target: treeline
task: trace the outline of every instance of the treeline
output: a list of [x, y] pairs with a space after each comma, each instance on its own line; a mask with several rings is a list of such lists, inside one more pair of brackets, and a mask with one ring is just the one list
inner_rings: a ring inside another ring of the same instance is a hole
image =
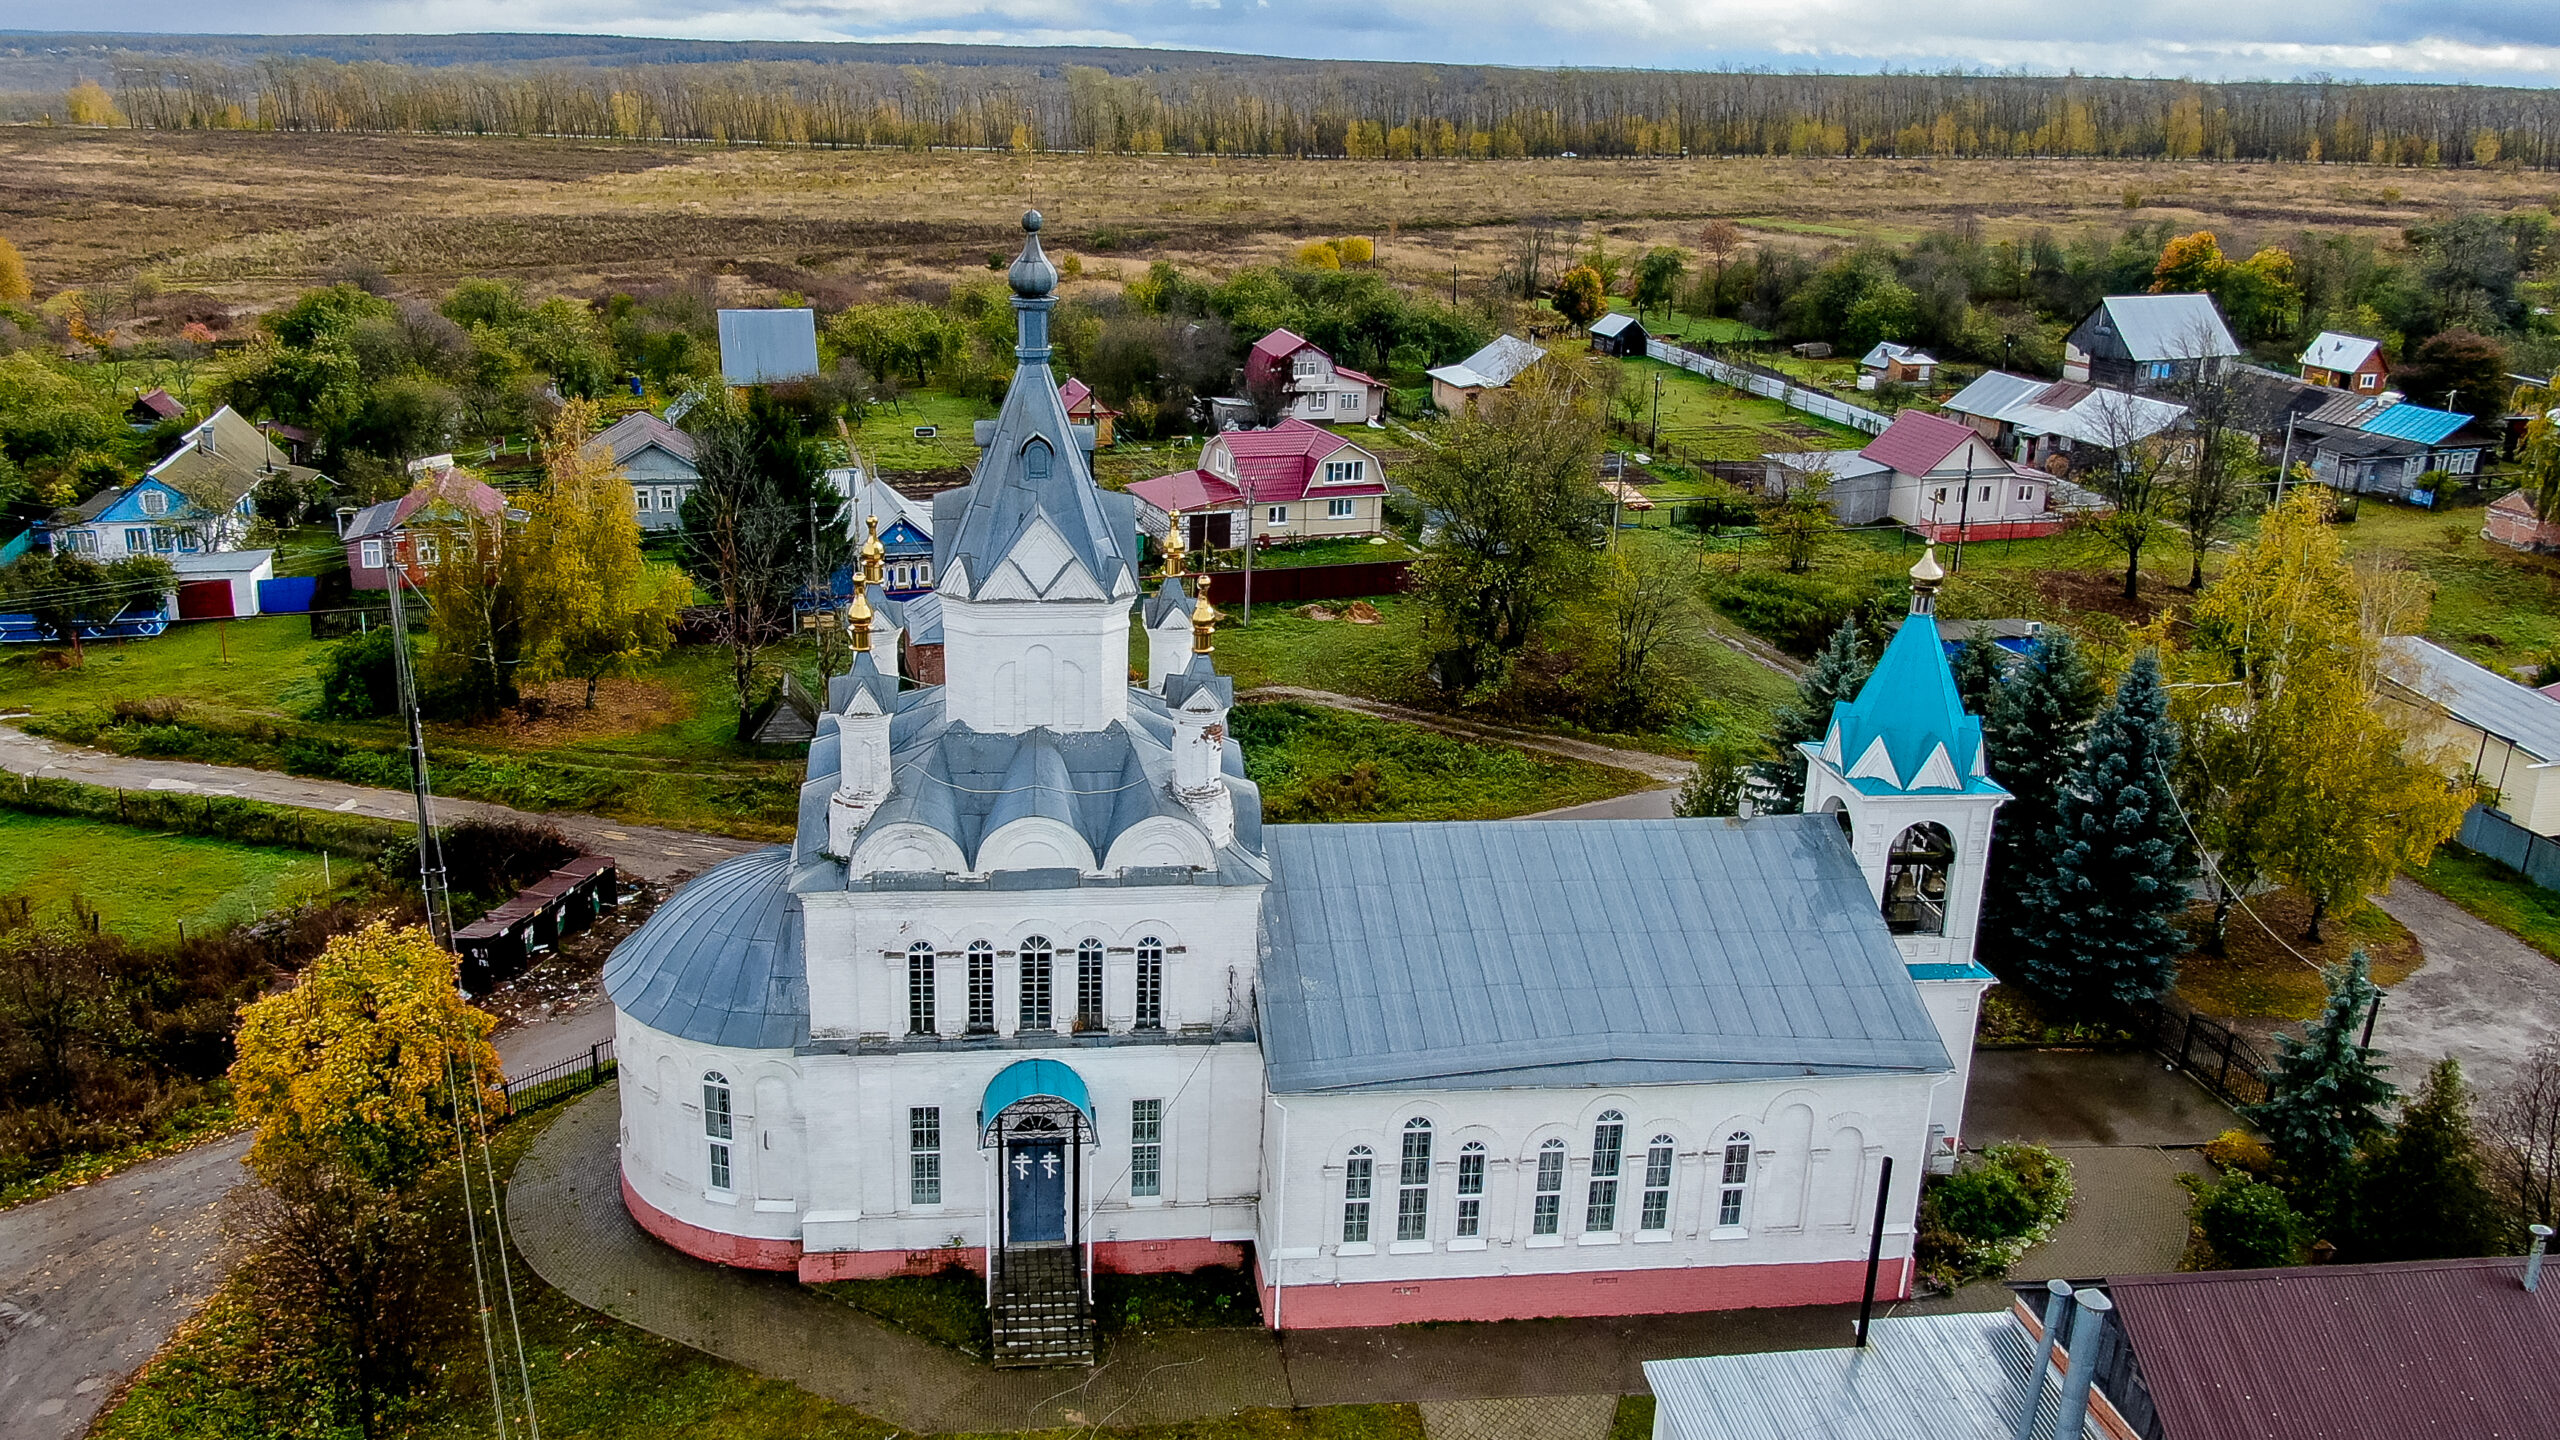
[[2516, 88], [2265, 81], [2223, 82], [1949, 73], [1856, 75], [1515, 69], [1176, 57], [1162, 68], [1122, 73], [1024, 51], [1020, 64], [896, 64], [874, 61], [438, 67], [280, 55], [247, 59], [118, 54], [112, 66], [122, 116], [143, 127], [538, 135], [833, 147], [966, 148], [1373, 158], [1722, 155], [2031, 156], [2363, 162], [2396, 165], [2560, 165], [2560, 92]]

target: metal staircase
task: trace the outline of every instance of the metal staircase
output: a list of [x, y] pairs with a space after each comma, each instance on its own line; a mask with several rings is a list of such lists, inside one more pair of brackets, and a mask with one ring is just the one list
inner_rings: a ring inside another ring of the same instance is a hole
[[999, 1252], [990, 1315], [994, 1366], [1001, 1368], [1049, 1368], [1093, 1365], [1094, 1357], [1092, 1314], [1085, 1296], [1077, 1249], [1063, 1244], [1008, 1248]]

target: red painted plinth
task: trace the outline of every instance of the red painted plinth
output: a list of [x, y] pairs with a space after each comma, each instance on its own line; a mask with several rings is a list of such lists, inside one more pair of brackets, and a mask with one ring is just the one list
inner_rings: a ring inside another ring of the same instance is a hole
[[[1307, 1285], [1293, 1284], [1277, 1297], [1265, 1276], [1257, 1276], [1266, 1322], [1290, 1329], [1370, 1327], [1411, 1323], [1685, 1313], [1716, 1310], [1852, 1303], [1861, 1298], [1866, 1273], [1863, 1259], [1801, 1264], [1755, 1264]], [[1878, 1300], [1907, 1298], [1911, 1282], [1908, 1259], [1890, 1261], [1879, 1274]]]

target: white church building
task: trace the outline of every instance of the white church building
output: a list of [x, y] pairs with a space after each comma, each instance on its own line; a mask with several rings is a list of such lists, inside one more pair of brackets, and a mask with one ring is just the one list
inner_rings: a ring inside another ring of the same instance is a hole
[[[869, 649], [832, 686], [809, 757], [796, 841], [721, 864], [678, 891], [607, 963], [622, 1069], [621, 1194], [643, 1228], [689, 1255], [821, 1281], [966, 1267], [985, 1273], [1001, 1363], [1069, 1363], [1088, 1358], [1091, 1274], [1248, 1264], [1273, 1327], [1667, 1312], [1846, 1301], [1861, 1294], [1882, 1160], [1893, 1159], [1880, 1294], [1908, 1294], [1918, 1176], [1955, 1154], [1977, 1003], [1990, 978], [1971, 958], [1992, 812], [2006, 796], [1984, 773], [1979, 723], [1961, 710], [1930, 610], [1935, 565], [1916, 571], [1914, 614], [1808, 760], [1807, 815], [1725, 819], [1267, 826], [1227, 721], [1233, 686], [1214, 669], [1213, 612], [1173, 575], [1145, 594], [1133, 501], [1096, 486], [1050, 375], [1047, 327], [1055, 282], [1033, 215], [1013, 269], [1019, 369], [972, 482], [934, 503], [945, 683], [906, 689]], [[1147, 629], [1147, 684], [1130, 683], [1132, 610]]]

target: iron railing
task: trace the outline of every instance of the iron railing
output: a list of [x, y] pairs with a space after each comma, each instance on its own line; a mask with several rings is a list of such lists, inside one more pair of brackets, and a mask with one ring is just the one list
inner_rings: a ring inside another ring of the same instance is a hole
[[608, 1040], [590, 1046], [586, 1056], [574, 1057], [508, 1080], [505, 1087], [512, 1114], [519, 1115], [570, 1099], [602, 1085], [616, 1073], [613, 1042]]
[[2157, 1053], [2184, 1069], [2224, 1101], [2236, 1107], [2263, 1103], [2270, 1093], [2263, 1075], [2272, 1067], [2257, 1045], [2228, 1025], [2203, 1015], [2171, 996], [2145, 1008], [2142, 1017], [2148, 1024], [2150, 1043]]

